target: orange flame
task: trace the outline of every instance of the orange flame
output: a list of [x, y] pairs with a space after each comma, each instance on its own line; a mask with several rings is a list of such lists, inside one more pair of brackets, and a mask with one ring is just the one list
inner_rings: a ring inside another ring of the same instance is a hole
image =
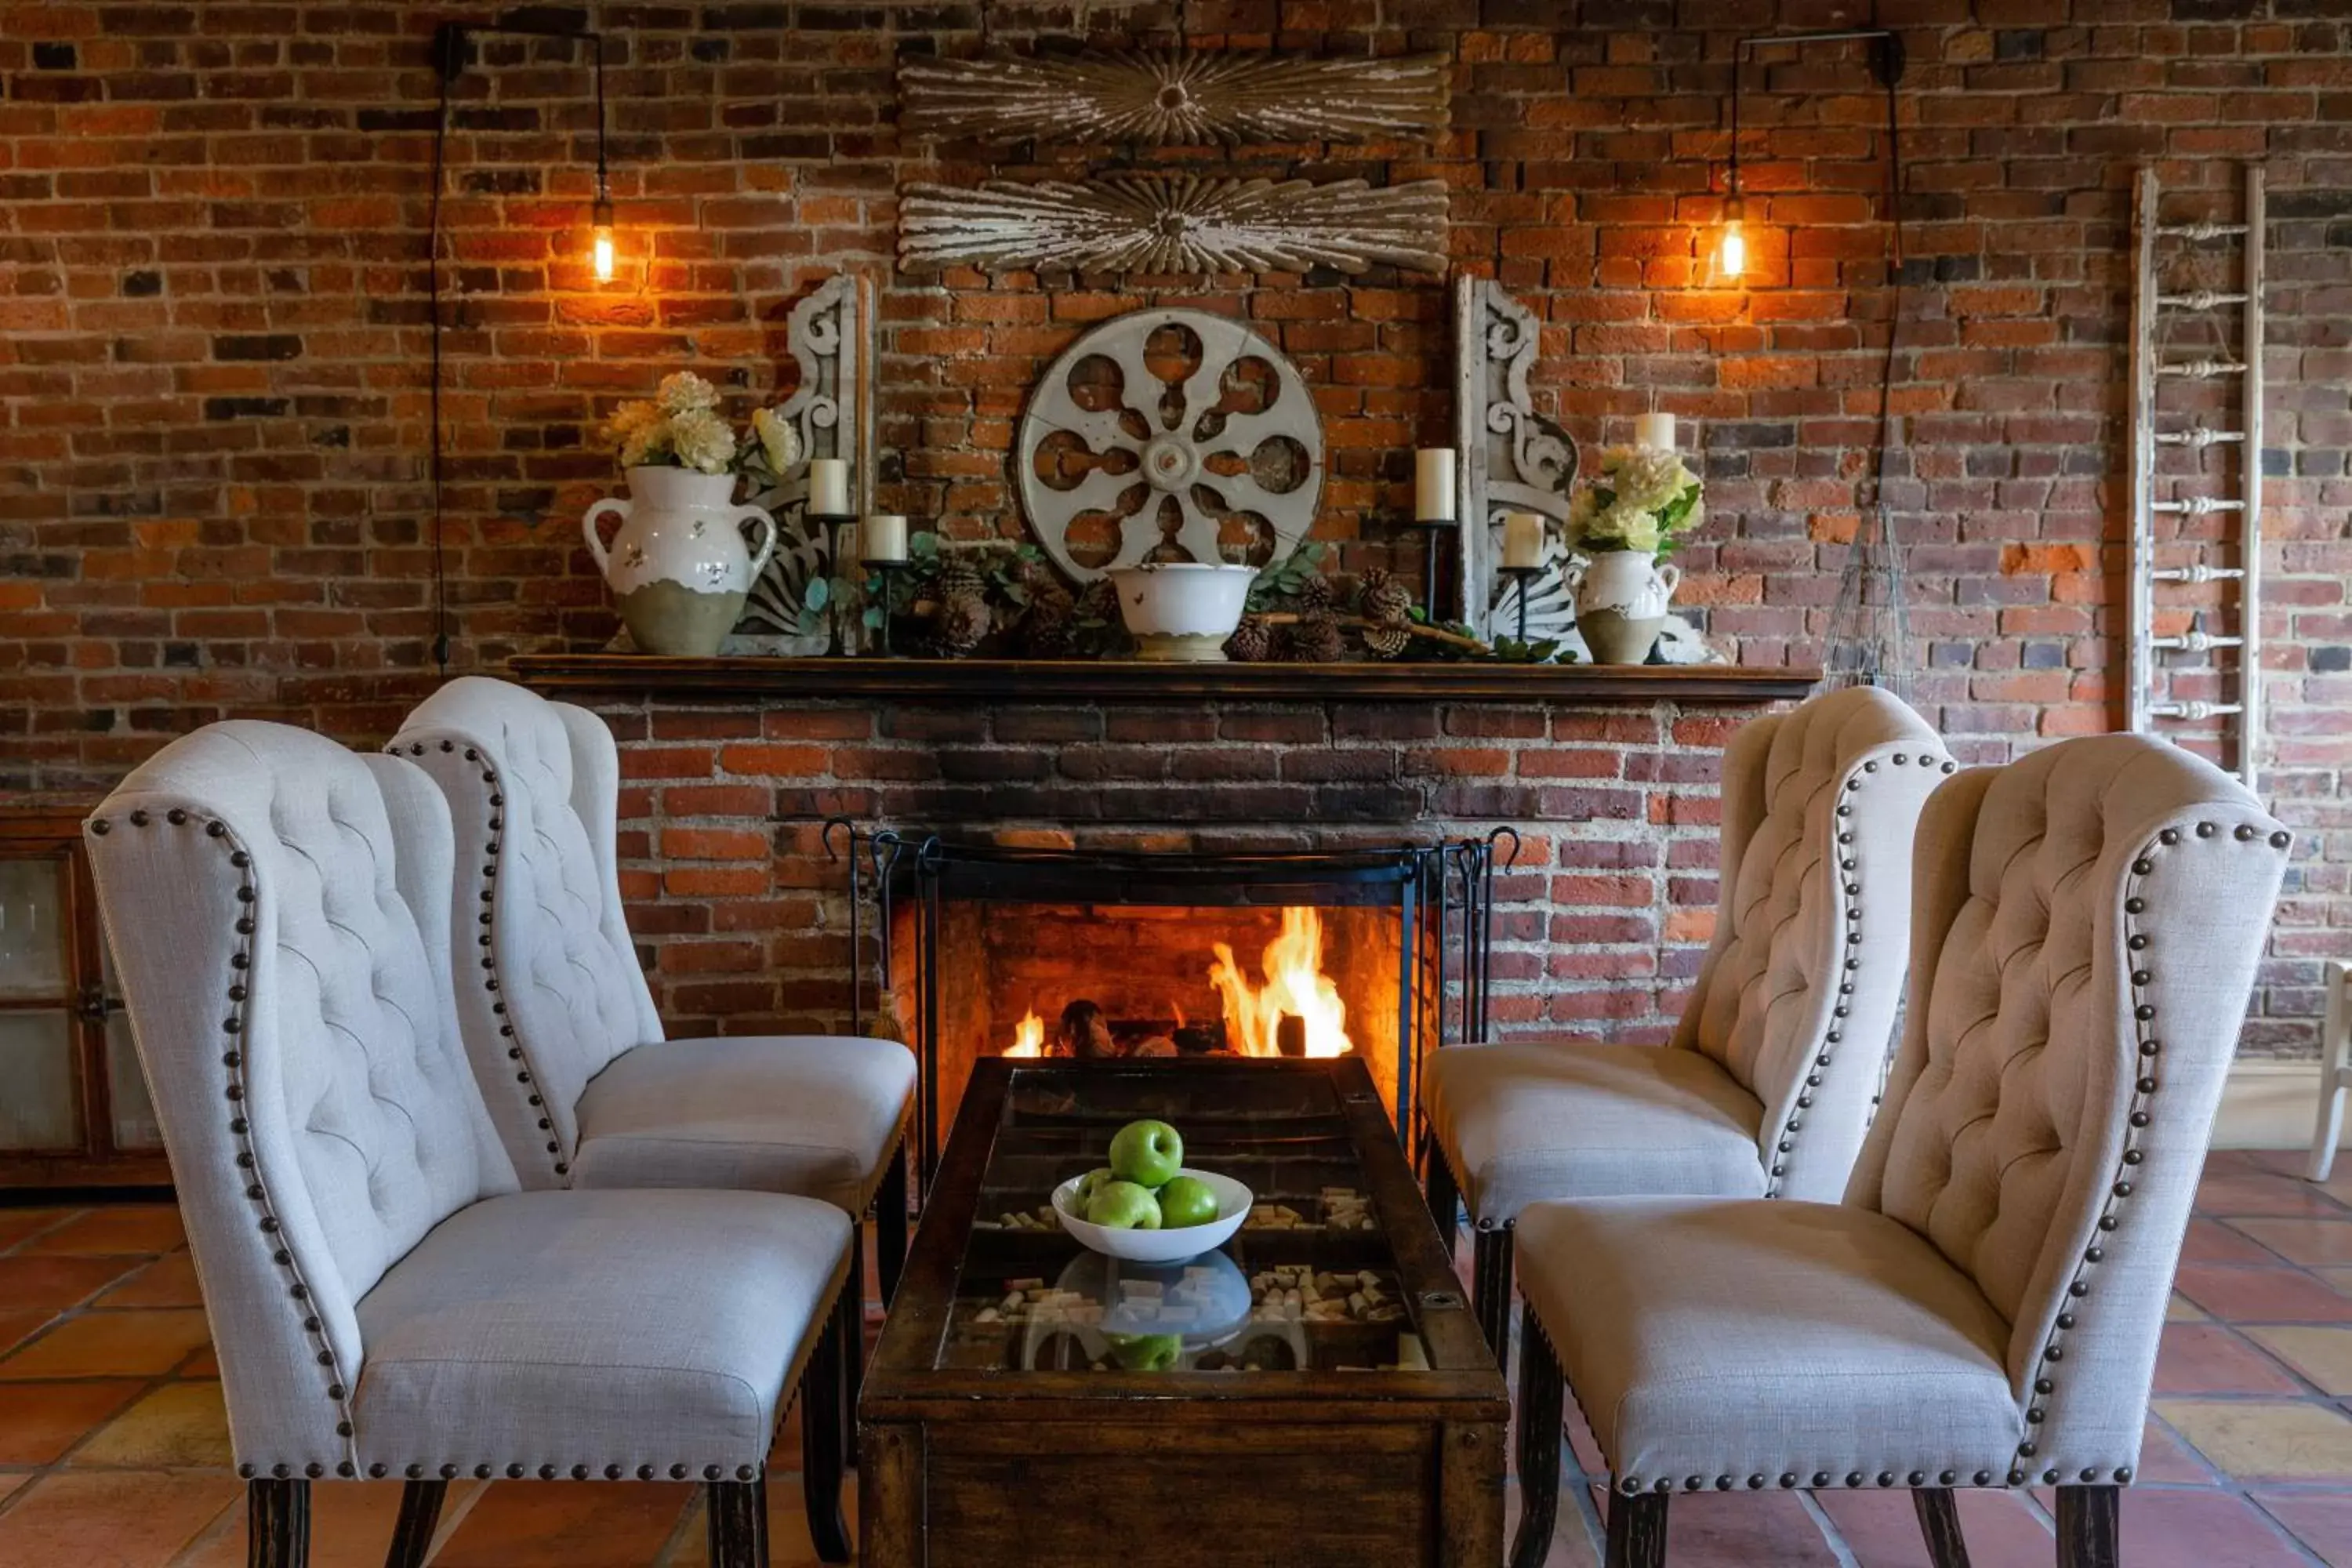
[[1207, 976], [1223, 996], [1224, 1016], [1234, 1034], [1234, 1047], [1242, 1054], [1264, 1057], [1279, 1055], [1278, 1028], [1283, 1016], [1297, 1016], [1305, 1022], [1306, 1054], [1310, 1057], [1331, 1057], [1349, 1053], [1353, 1047], [1345, 1028], [1346, 1010], [1335, 983], [1322, 973], [1323, 938], [1319, 914], [1312, 908], [1286, 907], [1280, 933], [1266, 946], [1262, 956], [1265, 987], [1255, 987], [1240, 969], [1229, 943], [1213, 943], [1216, 959]]
[[1042, 1056], [1045, 1024], [1034, 1009], [1029, 1010], [1016, 1027], [1015, 1043], [1003, 1053], [1008, 1058], [1037, 1058]]

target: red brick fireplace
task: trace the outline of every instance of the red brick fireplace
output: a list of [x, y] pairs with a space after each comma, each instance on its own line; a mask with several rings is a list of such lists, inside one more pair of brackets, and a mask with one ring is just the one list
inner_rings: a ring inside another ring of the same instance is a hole
[[[1806, 673], [1777, 669], [1425, 669], [1075, 666], [1012, 681], [973, 666], [842, 660], [830, 691], [771, 689], [719, 664], [687, 675], [587, 656], [523, 661], [527, 680], [601, 712], [621, 741], [624, 890], [658, 1005], [679, 1032], [828, 1028], [845, 1026], [851, 950], [846, 866], [827, 857], [824, 819], [1017, 848], [1202, 852], [1335, 850], [1478, 837], [1505, 824], [1522, 836], [1515, 861], [1494, 873], [1489, 1022], [1496, 1034], [1591, 1032], [1629, 1041], [1664, 1039], [1714, 923], [1719, 752], [1729, 734], [1765, 703], [1803, 694]], [[1254, 984], [1280, 909], [1115, 908], [1079, 897], [1003, 913], [971, 905], [945, 935], [976, 956], [950, 1005], [956, 1042], [941, 1064], [946, 1108], [974, 1056], [1005, 1049], [1032, 1008], [1051, 1037], [1069, 1002], [1090, 999], [1121, 1026], [1216, 1021], [1221, 1003], [1206, 974], [1221, 939]], [[1393, 911], [1323, 908], [1326, 971], [1341, 988], [1359, 1049], [1394, 1051]], [[866, 1016], [887, 1009], [872, 911], [862, 920]], [[895, 942], [901, 992], [914, 978], [904, 926]], [[1393, 1058], [1374, 1054], [1374, 1079], [1391, 1083]]]

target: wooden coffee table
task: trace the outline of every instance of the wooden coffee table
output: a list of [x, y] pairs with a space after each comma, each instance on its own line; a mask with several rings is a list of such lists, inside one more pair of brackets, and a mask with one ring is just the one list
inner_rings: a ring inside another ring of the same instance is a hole
[[[1162, 1061], [1108, 1064], [984, 1060], [974, 1069], [859, 1402], [861, 1563], [868, 1568], [1494, 1568], [1501, 1560], [1507, 1394], [1367, 1071], [1351, 1057], [1321, 1060]], [[1112, 1263], [1083, 1249], [1051, 1222], [1031, 1226], [1057, 1181], [1102, 1164], [1116, 1129], [1145, 1116], [1171, 1122], [1186, 1138], [1186, 1163], [1232, 1175], [1299, 1221], [1269, 1213], [1215, 1252], [1168, 1269]]]

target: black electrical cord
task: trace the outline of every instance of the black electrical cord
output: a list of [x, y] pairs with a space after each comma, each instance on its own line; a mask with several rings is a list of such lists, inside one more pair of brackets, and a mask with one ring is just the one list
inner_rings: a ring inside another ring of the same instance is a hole
[[450, 30], [438, 42], [439, 105], [433, 142], [432, 180], [428, 208], [429, 416], [429, 481], [432, 512], [432, 649], [438, 674], [447, 677], [450, 647], [446, 617], [446, 580], [443, 506], [444, 447], [442, 417], [443, 335], [440, 280], [440, 221], [445, 177], [446, 142], [451, 112], [450, 87], [462, 62], [462, 37]]
[[1906, 257], [1901, 205], [1903, 173], [1895, 90], [1906, 62], [1902, 41], [1894, 31], [1875, 28], [1742, 37], [1734, 49], [1726, 216], [1738, 216], [1743, 202], [1739, 187], [1739, 136], [1741, 124], [1742, 66], [1751, 48], [1861, 40], [1871, 46], [1873, 68], [1883, 85], [1886, 113], [1888, 270], [1891, 307], [1880, 376], [1880, 405], [1872, 466], [1872, 504], [1883, 512], [1890, 452], [1895, 444], [1892, 395], [1906, 298]]
[[451, 89], [467, 67], [468, 36], [481, 34], [570, 39], [592, 45], [596, 120], [596, 193], [591, 220], [610, 223], [604, 35], [593, 31], [446, 22], [436, 31], [433, 58], [439, 84], [428, 208], [428, 315], [429, 319], [428, 473], [432, 515], [432, 653], [439, 675], [446, 678], [450, 659], [444, 497], [446, 455], [442, 415], [444, 358], [440, 225], [446, 179], [446, 145], [452, 113]]

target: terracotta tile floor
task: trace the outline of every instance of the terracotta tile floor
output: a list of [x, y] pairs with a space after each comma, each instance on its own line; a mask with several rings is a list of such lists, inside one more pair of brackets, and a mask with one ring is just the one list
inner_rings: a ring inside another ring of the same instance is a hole
[[[138, 1205], [83, 1210], [0, 1209], [0, 1563], [9, 1568], [236, 1568], [245, 1562], [241, 1487], [232, 1475], [215, 1369], [175, 1217], [166, 1207]], [[2301, 1183], [2291, 1155], [2218, 1154], [2210, 1161], [2159, 1363], [2139, 1483], [2125, 1496], [2125, 1560], [2136, 1568], [2352, 1567], [2352, 1171], [2325, 1189]], [[455, 1485], [432, 1563], [446, 1568], [683, 1568], [703, 1561], [698, 1492], [688, 1485], [503, 1482]], [[1822, 1567], [1923, 1568], [1927, 1562], [1907, 1497], [1872, 1491], [1676, 1499], [1670, 1542], [1675, 1568]], [[381, 1563], [399, 1490], [388, 1483], [323, 1483], [315, 1489], [312, 1562], [320, 1568]], [[1975, 1561], [1997, 1568], [2052, 1560], [2047, 1496], [1964, 1491], [1960, 1503]], [[1576, 1432], [1550, 1568], [1589, 1568], [1598, 1561], [1597, 1457], [1588, 1434]], [[772, 1534], [775, 1568], [814, 1563], [798, 1505], [796, 1426], [788, 1422], [775, 1450]]]

